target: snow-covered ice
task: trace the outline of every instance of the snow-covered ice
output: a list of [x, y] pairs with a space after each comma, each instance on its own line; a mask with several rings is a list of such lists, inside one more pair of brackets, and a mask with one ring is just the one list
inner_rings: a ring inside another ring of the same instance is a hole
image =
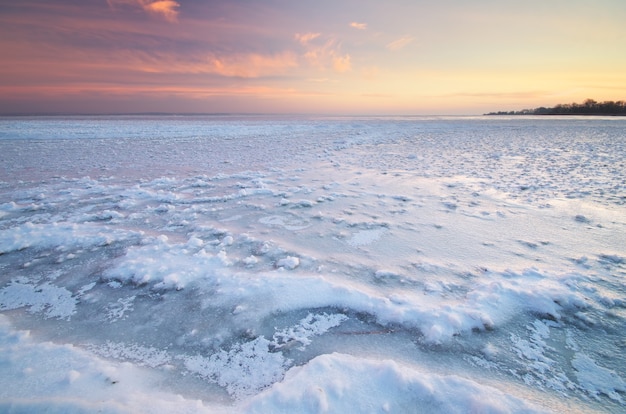
[[0, 119], [0, 411], [103, 412], [618, 412], [626, 410], [626, 120], [614, 118], [468, 117], [349, 118], [200, 116], [124, 117], [8, 117]]

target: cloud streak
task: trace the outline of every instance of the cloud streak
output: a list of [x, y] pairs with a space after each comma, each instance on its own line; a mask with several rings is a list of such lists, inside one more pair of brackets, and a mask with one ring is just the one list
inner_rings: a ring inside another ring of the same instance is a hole
[[415, 40], [415, 38], [411, 36], [404, 36], [391, 42], [386, 45], [387, 49], [391, 50], [392, 51], [396, 51], [402, 49], [411, 43]]
[[352, 22], [351, 24], [350, 22], [350, 27], [361, 30], [366, 30], [367, 28], [367, 24], [365, 23]]
[[247, 54], [239, 54], [222, 57], [213, 57], [209, 58], [208, 72], [217, 74], [228, 77], [255, 78], [266, 76], [274, 76], [283, 74], [290, 69], [298, 66], [297, 56], [289, 51], [275, 55]]
[[296, 33], [294, 37], [301, 45], [305, 46], [309, 44], [312, 41], [317, 38], [322, 34], [320, 33], [303, 33], [305, 34]]
[[178, 2], [171, 0], [107, 0], [107, 2], [112, 9], [116, 9], [117, 6], [124, 5], [139, 7], [149, 14], [155, 15], [168, 21], [174, 23], [178, 21], [179, 9], [180, 5]]
[[307, 63], [312, 67], [321, 70], [325, 70], [330, 68], [339, 73], [344, 73], [350, 71], [352, 67], [350, 55], [342, 52], [340, 43], [332, 37], [324, 39], [321, 33], [308, 33], [304, 34], [296, 34], [295, 38], [305, 50], [303, 56]]

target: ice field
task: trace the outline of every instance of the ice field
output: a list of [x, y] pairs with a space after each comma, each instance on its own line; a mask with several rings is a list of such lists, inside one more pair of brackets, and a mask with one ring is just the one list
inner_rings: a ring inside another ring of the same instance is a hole
[[445, 413], [626, 412], [626, 119], [585, 117], [384, 117], [152, 116], [70, 117], [0, 117], [0, 412], [126, 413], [323, 413]]

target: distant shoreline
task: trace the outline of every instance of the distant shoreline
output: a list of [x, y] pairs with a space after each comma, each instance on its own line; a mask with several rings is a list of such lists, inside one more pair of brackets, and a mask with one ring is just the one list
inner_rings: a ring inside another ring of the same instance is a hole
[[498, 115], [555, 115], [590, 116], [626, 116], [626, 101], [612, 101], [598, 102], [592, 99], [588, 99], [581, 104], [577, 103], [567, 104], [559, 104], [553, 107], [542, 107], [531, 109], [524, 109], [520, 111], [502, 111], [486, 113], [485, 116]]
[[527, 110], [521, 111], [511, 111], [507, 112], [505, 111], [493, 112], [482, 114], [485, 116], [521, 116], [525, 115], [542, 116], [613, 116], [617, 117], [626, 116], [626, 113], [541, 113], [523, 112]]
[[483, 114], [483, 116], [522, 116], [526, 115], [541, 116], [598, 116], [621, 117], [626, 116], [626, 114], [614, 113], [530, 113], [519, 111], [514, 112], [514, 111], [507, 112], [505, 111], [501, 111], [497, 112], [492, 112]]

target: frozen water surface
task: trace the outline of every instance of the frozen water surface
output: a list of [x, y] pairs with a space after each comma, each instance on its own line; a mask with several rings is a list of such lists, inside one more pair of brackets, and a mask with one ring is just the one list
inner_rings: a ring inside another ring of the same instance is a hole
[[626, 410], [626, 120], [606, 118], [323, 118], [183, 116], [126, 117], [25, 117], [0, 119], [0, 410], [22, 412], [175, 412], [620, 412]]

